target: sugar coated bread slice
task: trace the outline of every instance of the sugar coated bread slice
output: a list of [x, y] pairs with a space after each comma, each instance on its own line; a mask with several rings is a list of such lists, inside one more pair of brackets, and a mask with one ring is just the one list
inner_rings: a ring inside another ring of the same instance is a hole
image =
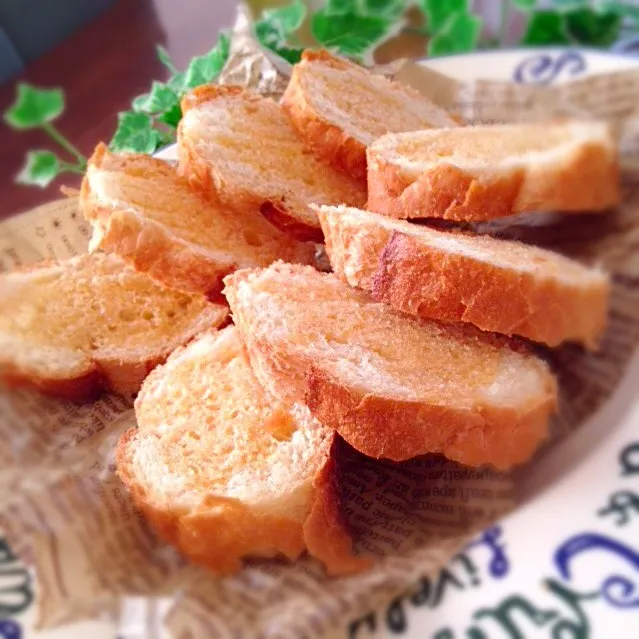
[[184, 115], [179, 127], [178, 148], [181, 171], [199, 191], [216, 194], [224, 202], [252, 210], [258, 210], [275, 225], [301, 240], [322, 241], [322, 235], [317, 215], [310, 207], [310, 203], [362, 205], [366, 198], [365, 187], [323, 163], [306, 150], [280, 105], [273, 101], [238, 87], [210, 85], [197, 88], [184, 98], [182, 104]]
[[163, 161], [145, 155], [111, 154], [105, 145], [100, 144], [90, 160], [82, 187], [80, 201], [83, 212], [94, 228], [92, 247], [118, 254], [134, 267], [168, 286], [190, 292], [215, 295], [220, 293], [224, 276], [239, 267], [265, 266], [278, 259], [302, 263], [313, 263], [314, 245], [298, 242], [269, 223], [257, 212], [238, 209], [204, 198], [192, 190], [185, 178], [178, 176], [175, 168]]
[[389, 132], [401, 132], [436, 127], [457, 126], [450, 115], [413, 89], [371, 72], [362, 67], [332, 55], [324, 50], [305, 50], [301, 62], [294, 66], [290, 82], [281, 101], [300, 136], [311, 149], [326, 161], [356, 178], [366, 180], [366, 149], [377, 138]]
[[509, 340], [462, 325], [450, 326], [397, 313], [385, 304], [373, 301], [367, 293], [350, 287], [334, 275], [320, 273], [311, 268], [277, 263], [265, 269], [241, 270], [226, 278], [225, 294], [230, 303], [235, 323], [241, 330], [255, 374], [263, 385], [290, 401], [304, 400], [318, 420], [337, 431], [347, 442], [368, 456], [402, 461], [424, 453], [441, 453], [453, 460], [473, 466], [490, 464], [502, 470], [527, 460], [546, 435], [549, 416], [556, 404], [556, 382], [546, 363], [520, 345], [512, 346]]
[[554, 347], [565, 341], [581, 342], [594, 348], [606, 324], [609, 290], [608, 275], [597, 269], [591, 269], [558, 254], [518, 242], [437, 230], [349, 207], [322, 207], [318, 210], [332, 267], [339, 276], [350, 284], [371, 291], [374, 298], [406, 313], [446, 321], [472, 323], [483, 330], [522, 336]]
[[147, 374], [177, 347], [189, 341], [201, 331], [221, 325], [227, 318], [228, 312], [225, 306], [209, 303], [206, 298], [174, 291], [157, 284], [146, 275], [137, 273], [116, 256], [97, 253], [59, 262], [46, 262], [0, 276], [0, 378], [12, 385], [30, 386], [50, 394], [77, 401], [91, 399], [105, 389], [127, 395], [136, 393]]
[[569, 121], [561, 123], [494, 125], [464, 127], [385, 135], [368, 148], [368, 210], [397, 218], [443, 218], [453, 220], [487, 220], [526, 211], [551, 210], [566, 212], [600, 211], [618, 204], [620, 195], [617, 149], [608, 125], [598, 122]]
[[294, 559], [307, 549], [325, 563], [328, 573], [340, 574], [363, 568], [367, 561], [351, 556], [351, 542], [341, 521], [332, 448], [334, 433], [320, 424], [303, 405], [288, 405], [266, 396], [250, 371], [235, 326], [216, 332], [207, 332], [173, 355], [147, 378], [134, 406], [139, 427], [122, 435], [117, 452], [118, 473], [130, 490], [139, 508], [164, 538], [178, 547], [188, 558], [220, 574], [238, 571], [243, 557], [283, 556]]

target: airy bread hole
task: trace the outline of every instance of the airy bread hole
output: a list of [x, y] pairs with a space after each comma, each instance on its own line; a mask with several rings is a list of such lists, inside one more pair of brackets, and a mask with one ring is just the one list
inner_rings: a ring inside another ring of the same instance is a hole
[[290, 440], [297, 429], [297, 424], [290, 412], [280, 409], [275, 409], [271, 415], [264, 421], [264, 429], [272, 435], [277, 441], [285, 441]]
[[124, 322], [129, 322], [134, 320], [136, 316], [136, 313], [134, 309], [130, 309], [122, 309], [118, 314], [118, 319]]

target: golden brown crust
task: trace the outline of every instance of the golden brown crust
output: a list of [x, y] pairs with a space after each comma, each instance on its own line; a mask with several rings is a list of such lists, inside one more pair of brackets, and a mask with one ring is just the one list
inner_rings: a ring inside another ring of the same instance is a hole
[[337, 435], [334, 435], [329, 458], [314, 480], [314, 491], [312, 505], [303, 527], [305, 544], [310, 554], [321, 561], [325, 566], [327, 573], [332, 576], [355, 573], [370, 567], [372, 558], [354, 556], [352, 539], [348, 533], [348, 525], [343, 514], [338, 482], [338, 446]]
[[197, 510], [180, 509], [169, 503], [157, 503], [141, 485], [129, 463], [130, 452], [138, 437], [161, 436], [134, 428], [125, 432], [120, 438], [116, 452], [117, 472], [131, 494], [136, 505], [163, 540], [175, 546], [193, 562], [221, 575], [233, 574], [242, 568], [242, 560], [247, 557], [281, 555], [291, 560], [296, 559], [305, 549], [324, 564], [328, 574], [334, 576], [354, 573], [370, 567], [370, 558], [352, 556], [352, 540], [346, 531], [347, 526], [341, 512], [334, 455], [335, 441], [331, 447], [332, 452], [314, 480], [308, 515], [305, 521], [256, 513], [236, 499], [210, 496]]
[[[155, 280], [171, 288], [188, 292], [206, 295], [216, 300], [221, 292], [223, 278], [237, 268], [236, 264], [221, 261], [194, 249], [189, 243], [173, 236], [159, 225], [137, 215], [126, 209], [112, 210], [103, 206], [92, 191], [89, 178], [85, 176], [81, 184], [80, 203], [85, 218], [93, 224], [100, 240], [96, 248], [119, 255], [138, 271], [146, 273]], [[156, 175], [161, 179], [175, 179], [175, 172], [164, 161], [146, 156], [117, 154], [111, 154], [105, 144], [99, 143], [89, 161], [88, 166], [96, 169]]]
[[97, 229], [100, 234], [100, 241], [96, 248], [119, 255], [127, 261], [135, 270], [148, 274], [151, 278], [168, 287], [190, 293], [206, 295], [215, 300], [223, 288], [222, 279], [238, 267], [237, 263], [224, 262], [202, 252], [196, 252], [192, 245], [175, 237], [160, 226], [125, 210], [113, 213], [94, 202], [84, 200], [85, 211], [90, 208], [95, 218], [107, 220], [105, 226]]
[[0, 377], [8, 386], [18, 388], [31, 388], [44, 394], [79, 403], [89, 402], [96, 399], [106, 391], [111, 391], [124, 396], [131, 396], [137, 393], [148, 373], [158, 365], [164, 362], [170, 353], [168, 352], [149, 360], [143, 361], [123, 361], [120, 357], [111, 360], [91, 361], [84, 371], [78, 371], [77, 375], [67, 378], [48, 377], [39, 373], [20, 368], [11, 362], [0, 362]]
[[22, 388], [34, 390], [50, 396], [78, 403], [90, 402], [98, 398], [107, 389], [107, 382], [97, 367], [91, 367], [84, 371], [78, 371], [77, 376], [64, 379], [46, 377], [18, 368], [13, 362], [0, 362], [0, 378], [9, 388]]
[[[17, 388], [30, 388], [47, 395], [79, 403], [83, 403], [95, 400], [105, 392], [110, 391], [128, 397], [136, 395], [150, 371], [166, 361], [172, 350], [164, 350], [153, 357], [145, 360], [126, 360], [120, 355], [111, 358], [102, 357], [98, 360], [87, 359], [87, 365], [84, 370], [79, 370], [72, 376], [65, 378], [46, 376], [38, 372], [18, 367], [14, 362], [0, 360], [0, 377], [7, 386]], [[225, 319], [218, 318], [217, 326], [221, 328]]]
[[537, 358], [532, 349], [522, 341], [491, 333], [483, 333], [461, 324], [447, 326], [448, 331], [465, 333], [471, 330], [474, 336], [508, 353], [514, 351], [530, 357], [540, 375], [540, 384], [534, 395], [514, 406], [500, 406], [498, 400], [487, 394], [484, 400], [474, 398], [471, 407], [454, 404], [440, 405], [433, 401], [408, 401], [377, 394], [366, 385], [354, 386], [337, 378], [330, 368], [331, 362], [316, 361], [296, 344], [290, 350], [284, 337], [275, 342], [266, 335], [256, 336], [253, 327], [260, 322], [259, 311], [236, 296], [239, 281], [249, 278], [251, 271], [239, 271], [226, 280], [227, 286], [225, 293], [230, 302], [235, 323], [242, 334], [256, 378], [272, 393], [305, 402], [318, 421], [337, 432], [353, 447], [368, 456], [401, 461], [427, 453], [441, 453], [456, 461], [473, 466], [492, 465], [499, 469], [507, 469], [525, 461], [546, 437], [549, 417], [556, 409], [556, 381], [547, 366]]
[[505, 171], [501, 170], [493, 176], [482, 175], [481, 180], [469, 172], [443, 162], [418, 173], [412, 173], [385, 158], [384, 148], [371, 147], [367, 150], [368, 166], [368, 210], [399, 219], [418, 218], [439, 218], [461, 221], [473, 221], [488, 220], [528, 211], [555, 210], [566, 212], [597, 212], [616, 205], [620, 199], [618, 163], [598, 145], [589, 143], [578, 147], [568, 161], [515, 168]]
[[324, 239], [321, 229], [316, 227], [305, 224], [298, 219], [281, 203], [267, 202], [263, 202], [259, 209], [261, 214], [272, 224], [280, 230], [288, 234], [295, 239], [301, 242], [308, 242], [323, 243]]
[[[234, 246], [220, 247], [220, 251], [210, 250], [200, 244], [183, 239], [161, 224], [147, 217], [143, 211], [135, 212], [122, 203], [102, 204], [99, 186], [94, 193], [92, 189], [93, 172], [103, 171], [116, 181], [121, 176], [142, 178], [146, 181], [140, 188], [156, 183], [165, 188], [169, 185], [185, 191], [195, 205], [201, 204], [203, 210], [211, 214], [211, 224], [215, 224], [216, 206], [223, 206], [217, 202], [213, 206], [197, 199], [198, 195], [190, 192], [188, 181], [176, 175], [175, 170], [165, 162], [144, 155], [126, 154], [110, 154], [105, 145], [100, 144], [89, 162], [90, 173], [83, 180], [80, 202], [84, 215], [95, 227], [93, 247], [119, 255], [138, 271], [143, 272], [168, 287], [190, 293], [203, 294], [217, 300], [221, 293], [223, 278], [239, 266], [233, 259]], [[312, 262], [314, 249], [310, 246], [299, 243], [293, 248], [294, 242], [282, 235], [282, 250], [291, 261]], [[314, 238], [322, 234], [314, 229]], [[256, 222], [262, 223], [256, 212]], [[261, 233], [262, 229], [257, 227], [255, 233]], [[258, 262], [259, 250], [254, 254]], [[251, 224], [247, 217], [246, 225]]]
[[162, 539], [174, 545], [193, 562], [221, 575], [236, 573], [242, 566], [241, 558], [250, 555], [271, 554], [275, 549], [291, 560], [297, 558], [304, 550], [303, 528], [301, 523], [293, 519], [256, 514], [236, 499], [219, 497], [212, 497], [196, 510], [179, 510], [169, 504], [157, 504], [140, 484], [129, 466], [129, 448], [136, 445], [137, 436], [158, 436], [154, 433], [142, 433], [136, 429], [131, 429], [120, 437], [116, 453], [118, 474], [129, 490], [137, 506], [158, 533]]
[[[344, 223], [340, 212], [326, 212], [320, 209], [318, 214], [326, 235], [326, 246], [336, 275], [350, 284], [371, 291], [374, 298], [408, 314], [450, 322], [469, 322], [484, 330], [525, 337], [554, 347], [565, 341], [580, 342], [591, 348], [595, 348], [606, 324], [609, 287], [605, 276], [593, 277], [584, 268], [584, 281], [580, 283], [563, 280], [560, 273], [550, 277], [548, 270], [538, 273], [491, 264], [489, 255], [483, 260], [464, 254], [453, 246], [457, 233], [450, 232], [451, 248], [430, 244], [419, 237], [383, 226], [375, 220], [375, 216], [361, 211], [362, 218]], [[530, 260], [537, 260], [541, 257], [531, 248]], [[509, 250], [509, 242], [504, 240], [504, 251]]]
[[165, 349], [153, 357], [142, 361], [138, 360], [128, 361], [124, 360], [121, 355], [110, 358], [101, 357], [96, 363], [105, 381], [106, 388], [124, 396], [132, 396], [138, 393], [144, 381], [150, 372], [159, 365], [164, 363], [171, 353], [170, 349]]
[[[135, 344], [97, 345], [107, 331], [105, 319], [102, 335], [99, 328], [79, 346], [69, 346], [55, 342], [52, 336], [49, 343], [32, 343], [27, 335], [15, 334], [12, 329], [2, 335], [3, 341], [13, 347], [0, 354], [0, 379], [10, 387], [30, 388], [49, 395], [77, 402], [85, 402], [98, 398], [105, 390], [128, 396], [136, 394], [150, 371], [165, 361], [176, 347], [191, 341], [197, 334], [205, 330], [222, 327], [229, 319], [228, 306], [220, 304], [207, 303], [204, 297], [195, 298], [199, 303], [197, 314], [188, 317], [192, 320], [180, 333], [172, 333], [154, 341], [151, 345], [138, 339]], [[9, 277], [34, 274], [58, 266], [66, 268], [72, 273], [78, 266], [77, 262], [48, 260], [14, 270]], [[115, 268], [127, 269], [125, 263], [116, 258], [102, 254], [80, 256], [73, 259], [93, 263], [100, 260], [116, 260]], [[82, 317], [82, 307], [76, 305], [73, 312]], [[45, 362], [43, 352], [51, 354]]]
[[217, 198], [216, 188], [209, 170], [208, 166], [195, 151], [194, 147], [183, 133], [182, 121], [178, 124], [177, 133], [178, 145], [177, 149], [178, 157], [178, 169], [180, 174], [186, 179], [193, 190], [197, 192], [202, 196], [209, 199], [213, 199]]
[[304, 72], [304, 62], [319, 61], [330, 67], [346, 70], [352, 65], [346, 61], [336, 58], [323, 50], [305, 50], [302, 56], [302, 62], [294, 66], [291, 79], [281, 100], [281, 104], [289, 116], [295, 128], [307, 147], [325, 161], [365, 184], [366, 180], [366, 146], [319, 115], [306, 99], [305, 91], [301, 83], [301, 77]]
[[386, 398], [346, 388], [319, 367], [310, 367], [307, 376], [306, 402], [316, 418], [327, 426], [334, 429], [350, 444], [362, 453], [371, 457], [403, 461], [424, 453], [440, 453], [452, 460], [471, 466], [491, 465], [500, 470], [506, 470], [527, 460], [547, 435], [548, 417], [555, 407], [555, 395], [554, 380], [548, 375], [546, 393], [538, 403], [517, 411], [487, 404], [473, 409], [454, 408]]
[[209, 101], [215, 99], [240, 95], [246, 91], [240, 86], [227, 85], [209, 84], [197, 87], [185, 94], [181, 101], [181, 109], [183, 114], [186, 114], [189, 110]]
[[483, 330], [522, 336], [554, 347], [565, 341], [579, 341], [594, 348], [605, 326], [607, 313], [608, 285], [597, 283], [576, 287], [562, 282], [560, 278], [535, 277], [535, 273], [499, 268], [464, 255], [435, 249], [406, 234], [394, 232], [379, 258], [378, 267], [372, 282], [372, 297], [408, 314], [448, 321], [459, 321], [472, 323]]

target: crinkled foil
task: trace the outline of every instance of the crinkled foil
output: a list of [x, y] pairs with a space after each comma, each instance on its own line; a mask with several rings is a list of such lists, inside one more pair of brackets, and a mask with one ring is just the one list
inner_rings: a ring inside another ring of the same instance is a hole
[[253, 35], [249, 11], [246, 6], [241, 5], [238, 11], [238, 16], [232, 34], [229, 59], [217, 80], [221, 85], [237, 85], [250, 88], [264, 95], [278, 99], [282, 95], [286, 87], [291, 71], [291, 65], [286, 61], [276, 56], [267, 54], [260, 46]]

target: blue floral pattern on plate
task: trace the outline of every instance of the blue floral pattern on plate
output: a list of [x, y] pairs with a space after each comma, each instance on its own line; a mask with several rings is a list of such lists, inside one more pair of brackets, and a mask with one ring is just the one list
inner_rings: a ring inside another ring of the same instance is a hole
[[562, 77], [577, 77], [587, 72], [587, 63], [582, 53], [575, 50], [567, 50], [559, 52], [546, 52], [527, 56], [514, 68], [513, 79], [516, 83], [546, 85]]

